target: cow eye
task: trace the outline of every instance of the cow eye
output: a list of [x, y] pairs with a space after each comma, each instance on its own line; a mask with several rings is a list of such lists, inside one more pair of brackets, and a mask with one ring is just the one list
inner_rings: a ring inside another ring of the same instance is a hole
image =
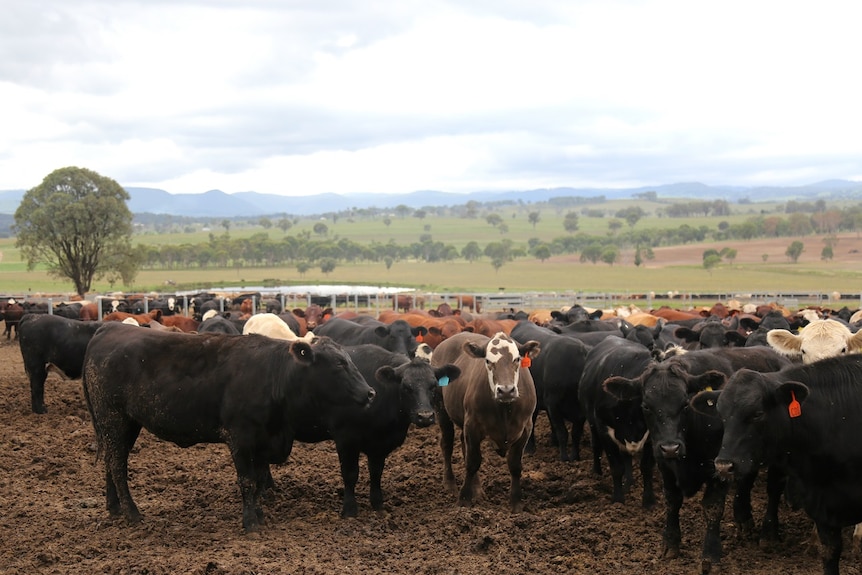
[[765, 415], [764, 411], [760, 410], [759, 410], [755, 412], [754, 412], [751, 417], [751, 421], [756, 423], [764, 420]]

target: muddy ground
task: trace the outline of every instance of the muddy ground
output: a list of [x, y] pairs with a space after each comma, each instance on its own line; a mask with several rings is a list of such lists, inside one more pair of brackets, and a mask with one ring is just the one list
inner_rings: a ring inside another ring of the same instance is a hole
[[[699, 573], [703, 527], [698, 500], [687, 500], [682, 512], [683, 556], [672, 561], [658, 560], [664, 512], [662, 496], [653, 510], [642, 510], [637, 486], [628, 505], [610, 504], [610, 478], [591, 475], [589, 446], [585, 437], [580, 463], [561, 463], [549, 443], [547, 418], [538, 419], [539, 450], [525, 459], [525, 512], [513, 516], [506, 508], [508, 478], [503, 460], [488, 448], [483, 466], [486, 498], [471, 508], [460, 508], [443, 489], [437, 427], [412, 429], [404, 446], [390, 456], [384, 476], [386, 512], [372, 512], [367, 499], [367, 469], [361, 467], [359, 518], [344, 520], [339, 517], [341, 482], [333, 444], [297, 445], [289, 461], [273, 471], [279, 489], [265, 506], [267, 523], [261, 533], [246, 536], [241, 529], [239, 492], [229, 455], [224, 445], [204, 445], [182, 449], [143, 433], [130, 460], [131, 491], [145, 519], [133, 527], [109, 516], [104, 505], [102, 467], [95, 463], [94, 435], [78, 381], [63, 381], [51, 374], [46, 387], [47, 415], [31, 414], [27, 384], [17, 343], [1, 340], [0, 353], [0, 573], [115, 574], [328, 574], [332, 573], [505, 575], [526, 573], [667, 574]], [[782, 508], [783, 542], [767, 549], [737, 539], [728, 504], [722, 528], [725, 554], [721, 572], [760, 575], [820, 573], [820, 561], [808, 545], [812, 527], [802, 513]], [[845, 574], [861, 574], [859, 559], [846, 549], [841, 564]], [[756, 515], [760, 516], [764, 501], [762, 483], [756, 487]], [[457, 458], [456, 472], [463, 471]]]

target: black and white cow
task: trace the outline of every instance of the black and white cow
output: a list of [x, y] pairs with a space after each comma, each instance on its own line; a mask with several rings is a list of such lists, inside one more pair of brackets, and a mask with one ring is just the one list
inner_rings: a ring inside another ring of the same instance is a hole
[[77, 379], [81, 377], [85, 351], [96, 330], [101, 326], [101, 322], [85, 322], [56, 315], [26, 314], [19, 323], [19, 334], [20, 348], [25, 370], [29, 380], [31, 393], [31, 408], [34, 413], [46, 413], [47, 409], [44, 402], [44, 388], [49, 369], [53, 367], [60, 371], [66, 378]]
[[440, 442], [444, 466], [444, 485], [451, 493], [456, 490], [452, 461], [455, 425], [462, 430], [461, 442], [465, 465], [465, 480], [458, 496], [458, 505], [469, 506], [484, 493], [478, 474], [482, 462], [481, 443], [487, 437], [492, 441], [498, 454], [506, 457], [510, 478], [509, 505], [512, 512], [523, 511], [521, 481], [523, 452], [532, 431], [532, 419], [536, 403], [535, 389], [528, 363], [539, 354], [540, 344], [534, 340], [520, 345], [502, 331], [491, 337], [463, 331], [443, 341], [434, 351], [431, 364], [436, 367], [452, 363], [461, 369], [461, 376], [455, 381], [442, 386], [435, 408], [441, 435]]
[[692, 403], [697, 410], [717, 412], [724, 427], [724, 434], [720, 449], [715, 459], [715, 468], [722, 478], [750, 475], [762, 464], [782, 465], [796, 484], [806, 513], [814, 520], [822, 546], [823, 574], [838, 575], [842, 544], [842, 527], [862, 523], [862, 484], [860, 480], [862, 453], [858, 440], [862, 435], [862, 355], [852, 354], [827, 359], [766, 374], [746, 369], [739, 370], [720, 391], [704, 392], [695, 397]]
[[625, 503], [625, 492], [633, 483], [632, 457], [641, 455], [640, 467], [643, 483], [642, 505], [649, 508], [655, 504], [653, 477], [655, 461], [649, 441], [649, 434], [642, 412], [639, 397], [621, 399], [605, 392], [603, 386], [604, 381], [612, 376], [636, 377], [640, 375], [652, 359], [650, 350], [642, 345], [622, 338], [608, 338], [592, 348], [587, 354], [578, 392], [580, 405], [590, 427], [593, 458], [593, 474], [602, 475], [601, 456], [606, 454], [611, 472], [613, 487], [612, 502]]
[[375, 394], [342, 347], [325, 337], [312, 344], [299, 340], [289, 343], [253, 334], [240, 337], [220, 334], [157, 333], [116, 322], [105, 323], [90, 341], [84, 360], [84, 390], [97, 438], [99, 453], [104, 456], [107, 508], [112, 515], [122, 514], [130, 524], [140, 521], [141, 515], [128, 489], [128, 456], [143, 427], [158, 437], [184, 447], [200, 443], [226, 443], [233, 459], [242, 496], [242, 522], [246, 532], [259, 529], [263, 516], [258, 501], [270, 478], [268, 464], [283, 462], [289, 455], [295, 433], [294, 424], [299, 418], [315, 410], [326, 420], [325, 411], [340, 405], [368, 406]]
[[316, 327], [315, 335], [327, 336], [344, 345], [375, 344], [395, 353], [401, 353], [413, 358], [418, 345], [417, 336], [427, 334], [427, 329], [421, 326], [411, 327], [405, 320], [397, 320], [389, 324], [373, 320], [368, 325], [361, 325], [355, 322], [335, 317]]

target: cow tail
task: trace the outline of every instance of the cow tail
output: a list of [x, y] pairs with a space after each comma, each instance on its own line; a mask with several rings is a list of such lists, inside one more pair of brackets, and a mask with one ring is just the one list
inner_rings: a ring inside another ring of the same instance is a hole
[[100, 430], [99, 425], [95, 416], [93, 407], [87, 383], [88, 376], [87, 378], [86, 364], [83, 376], [83, 391], [88, 410], [90, 414], [94, 429], [96, 444], [95, 463], [98, 463], [102, 458], [104, 451], [104, 446], [103, 435]]

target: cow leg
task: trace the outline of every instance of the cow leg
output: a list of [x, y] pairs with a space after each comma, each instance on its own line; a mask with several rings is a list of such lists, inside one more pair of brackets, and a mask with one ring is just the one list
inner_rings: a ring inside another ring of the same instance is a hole
[[109, 430], [101, 440], [104, 447], [106, 474], [106, 505], [110, 514], [115, 515], [122, 513], [129, 524], [134, 524], [140, 522], [142, 517], [131, 496], [128, 485], [128, 456], [141, 430], [141, 426], [134, 422], [124, 420], [105, 427]]
[[243, 448], [232, 442], [229, 446], [237, 474], [242, 500], [242, 522], [245, 532], [252, 532], [260, 529], [263, 513], [258, 504], [260, 495], [264, 485], [269, 462], [261, 464], [254, 461], [253, 450]]
[[472, 505], [474, 498], [479, 494], [480, 490], [478, 472], [482, 462], [481, 443], [482, 439], [482, 435], [476, 431], [470, 431], [467, 421], [462, 434], [462, 442], [465, 447], [465, 480], [459, 495], [458, 505], [468, 507]]
[[437, 411], [436, 416], [441, 433], [440, 438], [440, 444], [443, 460], [443, 484], [447, 492], [454, 494], [456, 490], [455, 478], [452, 466], [452, 457], [454, 446], [454, 424], [443, 409]]
[[582, 438], [584, 427], [587, 419], [580, 413], [580, 408], [574, 418], [571, 430], [572, 452], [572, 461], [580, 461], [580, 445]]
[[359, 474], [359, 450], [352, 446], [342, 445], [338, 445], [337, 448], [341, 469], [341, 473], [344, 486], [343, 504], [342, 506], [341, 517], [356, 517], [358, 513], [357, 503], [355, 493], [355, 487], [357, 483]]
[[382, 488], [382, 476], [385, 465], [385, 455], [374, 454], [368, 456], [368, 464], [370, 479], [370, 500], [372, 508], [376, 511], [383, 511], [384, 499]]
[[[535, 434], [531, 433], [529, 438], [525, 447], [525, 453], [530, 454], [534, 454], [536, 451], [536, 445]], [[534, 431], [536, 427], [536, 422], [538, 417], [539, 411], [538, 406], [532, 415], [533, 429]]]
[[839, 575], [839, 562], [843, 545], [841, 528], [826, 525], [821, 522], [816, 522], [816, 527], [821, 545], [821, 555], [824, 575]]
[[673, 559], [679, 557], [680, 551], [681, 535], [679, 514], [684, 498], [682, 491], [677, 484], [676, 478], [672, 470], [665, 464], [659, 463], [663, 481], [663, 491], [666, 504], [665, 526], [663, 533], [663, 539], [660, 557], [664, 559]]
[[45, 364], [40, 364], [32, 366], [28, 366], [26, 370], [30, 380], [31, 400], [31, 408], [34, 413], [43, 414], [48, 411], [44, 403], [44, 386], [48, 374]]
[[739, 477], [736, 482], [733, 503], [733, 515], [739, 534], [740, 538], [746, 539], [750, 537], [754, 530], [754, 521], [752, 513], [751, 500], [751, 492], [754, 483], [757, 477], [757, 471], [748, 475]]
[[643, 483], [642, 506], [647, 509], [654, 507], [656, 501], [653, 482], [654, 480], [655, 457], [651, 445], [647, 444], [644, 449], [641, 455], [640, 467], [641, 471], [641, 476]]
[[713, 566], [719, 565], [722, 554], [722, 546], [720, 536], [720, 523], [723, 516], [726, 497], [729, 486], [726, 481], [712, 480], [706, 483], [702, 503], [703, 514], [706, 524], [706, 533], [704, 538], [702, 554], [702, 573], [709, 573]]
[[769, 466], [767, 473], [767, 505], [761, 527], [760, 536], [761, 541], [778, 541], [780, 536], [780, 527], [778, 513], [782, 495], [784, 493], [786, 485], [786, 474], [784, 470], [776, 466]]
[[[611, 471], [613, 487], [612, 503], [625, 503], [625, 491], [623, 483], [623, 479], [624, 475], [631, 476], [631, 457], [623, 453], [617, 448], [615, 444], [611, 444], [609, 440], [604, 440], [605, 447], [605, 451]], [[630, 485], [631, 479], [629, 479], [627, 487]]]
[[603, 451], [603, 444], [600, 438], [599, 432], [596, 426], [591, 423], [590, 426], [591, 444], [591, 448], [593, 455], [593, 463], [592, 470], [595, 475], [602, 476], [601, 455]]
[[522, 473], [522, 456], [527, 439], [531, 433], [531, 430], [527, 430], [519, 439], [510, 445], [507, 454], [507, 463], [511, 479], [509, 503], [511, 513], [520, 513], [524, 508], [522, 497], [521, 479]]
[[559, 455], [560, 461], [570, 461], [568, 449], [568, 430], [564, 419], [561, 412], [557, 407], [553, 407], [549, 404], [547, 407], [548, 415], [554, 437], [556, 437], [559, 450]]

